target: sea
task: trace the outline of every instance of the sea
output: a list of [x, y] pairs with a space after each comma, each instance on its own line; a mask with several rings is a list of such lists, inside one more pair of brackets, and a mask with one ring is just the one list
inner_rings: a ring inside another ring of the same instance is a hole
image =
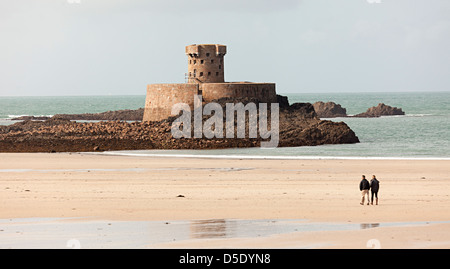
[[[141, 150], [108, 152], [103, 154], [133, 155], [144, 156], [172, 156], [191, 157], [228, 158], [262, 158], [285, 159], [450, 159], [450, 92], [371, 92], [364, 93], [280, 93], [288, 97], [290, 103], [301, 102], [332, 101], [347, 109], [347, 114], [352, 115], [364, 112], [370, 107], [376, 106], [380, 103], [401, 108], [405, 112], [405, 116], [385, 116], [377, 118], [336, 118], [324, 119], [338, 122], [343, 121], [355, 132], [361, 143], [352, 144], [292, 147], [220, 149], [210, 150]], [[7, 125], [15, 123], [12, 118], [25, 115], [32, 116], [51, 116], [57, 114], [67, 114], [94, 113], [125, 109], [137, 109], [145, 106], [145, 95], [109, 95], [107, 96], [41, 96], [19, 97], [0, 97], [0, 125]]]

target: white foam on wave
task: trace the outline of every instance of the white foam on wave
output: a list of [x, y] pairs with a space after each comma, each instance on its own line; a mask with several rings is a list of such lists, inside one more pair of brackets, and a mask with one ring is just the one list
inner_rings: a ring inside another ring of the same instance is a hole
[[433, 114], [407, 114], [403, 116], [410, 117], [420, 117], [433, 116]]
[[434, 114], [414, 114], [396, 115], [383, 115], [379, 117], [353, 117], [357, 114], [348, 114], [348, 117], [344, 117], [326, 118], [320, 118], [326, 120], [340, 119], [359, 118], [363, 119], [378, 118], [393, 118], [410, 117], [421, 117], [434, 116]]
[[8, 115], [8, 118], [15, 118], [27, 116], [42, 117], [52, 117], [55, 115], [28, 115], [24, 114], [22, 115]]
[[219, 159], [263, 159], [286, 160], [450, 160], [450, 157], [368, 157], [346, 156], [292, 156], [294, 155], [286, 156], [287, 155], [280, 156], [258, 155], [218, 155], [196, 154], [171, 154], [149, 153], [126, 152], [110, 151], [108, 152], [101, 152], [99, 153], [93, 152], [90, 154], [109, 155], [127, 156], [142, 157], [159, 157], [182, 158], [196, 158]]

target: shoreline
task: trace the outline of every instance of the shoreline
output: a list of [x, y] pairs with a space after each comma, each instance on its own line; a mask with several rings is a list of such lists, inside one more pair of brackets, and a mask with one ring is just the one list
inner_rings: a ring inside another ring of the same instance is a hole
[[[450, 160], [384, 160], [362, 159], [355, 160], [293, 159], [286, 160], [268, 159], [233, 159], [125, 156], [77, 153], [0, 153], [0, 215], [0, 219], [45, 218], [92, 218], [98, 220], [125, 221], [154, 221], [239, 220], [305, 220], [316, 223], [342, 224], [412, 222], [447, 222], [409, 227], [378, 227], [361, 230], [295, 232], [287, 234], [273, 234], [265, 237], [188, 239], [181, 241], [148, 246], [161, 248], [238, 247], [295, 247], [366, 248], [365, 244], [369, 238], [379, 238], [383, 247], [450, 247], [450, 198]], [[369, 176], [375, 174], [380, 181], [380, 205], [361, 206], [358, 185], [362, 174]], [[17, 234], [14, 240], [22, 238]]]
[[[120, 156], [149, 157], [190, 158], [213, 159], [244, 159], [255, 160], [259, 159], [268, 160], [408, 160], [431, 161], [450, 160], [450, 157], [378, 157], [370, 156], [366, 157], [354, 156], [310, 156], [306, 155], [300, 156], [289, 155], [291, 156], [282, 155], [278, 156], [272, 155], [224, 155], [219, 154], [215, 155], [201, 154], [163, 154], [145, 153], [141, 154], [137, 153], [133, 153], [133, 151], [107, 151], [103, 152], [82, 152], [86, 154], [101, 155]], [[217, 149], [201, 149], [201, 151], [208, 150], [219, 150]], [[138, 151], [146, 151], [144, 150], [135, 150]]]
[[[383, 246], [389, 248], [411, 248], [411, 243], [402, 241], [390, 242], [369, 237], [373, 234], [388, 232], [392, 236], [393, 231], [397, 234], [405, 230], [414, 231], [427, 231], [439, 229], [448, 229], [450, 221], [420, 222], [355, 223], [311, 222], [307, 220], [283, 219], [224, 219], [202, 220], [131, 221], [88, 218], [26, 218], [24, 219], [0, 219], [2, 227], [0, 238], [4, 237], [9, 239], [1, 241], [0, 248], [86, 248], [90, 249], [111, 248], [145, 248], [150, 249], [187, 248], [191, 249], [200, 248], [253, 248], [257, 249], [274, 248], [379, 248]], [[415, 248], [446, 248], [450, 242], [424, 242], [416, 237]]]

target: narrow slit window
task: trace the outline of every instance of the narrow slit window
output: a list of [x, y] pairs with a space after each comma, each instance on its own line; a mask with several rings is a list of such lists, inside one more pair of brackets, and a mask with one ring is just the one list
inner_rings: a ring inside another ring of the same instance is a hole
[[223, 66], [219, 65], [219, 69], [221, 69], [221, 67]]
[[211, 72], [208, 72], [208, 76], [212, 75], [211, 74]]
[[219, 72], [216, 72], [216, 76], [219, 76]]
[[211, 59], [211, 63], [214, 63], [214, 61], [215, 60]]

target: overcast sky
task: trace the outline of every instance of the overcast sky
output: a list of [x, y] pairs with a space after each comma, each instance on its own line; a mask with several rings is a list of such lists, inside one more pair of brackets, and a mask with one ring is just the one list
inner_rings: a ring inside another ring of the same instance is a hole
[[121, 94], [145, 95], [147, 83], [183, 83], [187, 65], [185, 46], [190, 44], [215, 43], [227, 45], [227, 54], [224, 60], [226, 81], [276, 82], [279, 93], [314, 92], [418, 91], [450, 91], [450, 0], [380, 0], [348, 0], [167, 0], [1, 0], [0, 8], [0, 96], [37, 95], [90, 95]]

